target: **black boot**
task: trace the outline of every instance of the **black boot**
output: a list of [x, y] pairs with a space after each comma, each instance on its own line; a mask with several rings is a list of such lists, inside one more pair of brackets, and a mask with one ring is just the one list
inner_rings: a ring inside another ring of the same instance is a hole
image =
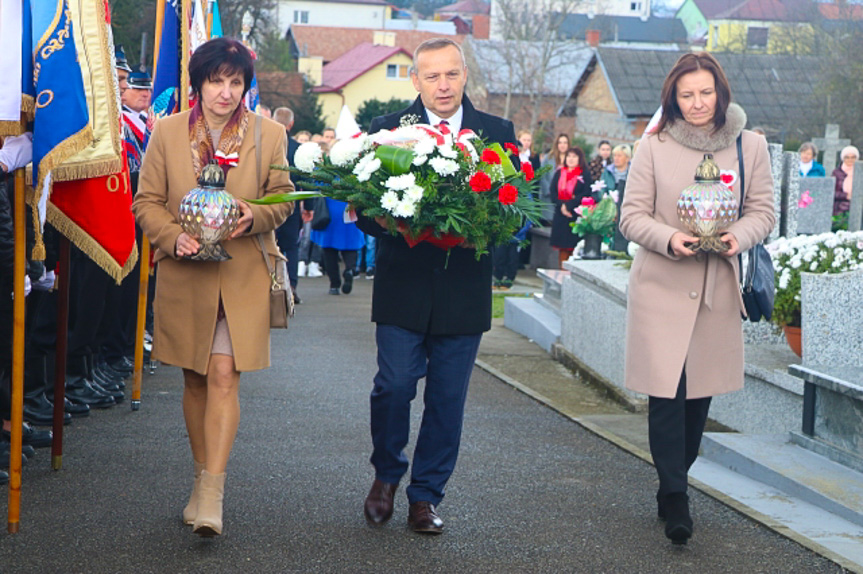
[[[24, 420], [31, 424], [39, 426], [53, 426], [53, 419], [54, 405], [47, 397], [45, 392], [40, 391], [34, 395], [25, 395], [24, 400], [24, 407], [23, 414]], [[71, 424], [71, 414], [64, 411], [63, 425]]]
[[350, 294], [352, 290], [353, 286], [353, 282], [354, 274], [352, 269], [346, 269], [343, 273], [343, 282], [341, 288], [342, 293], [346, 294]]
[[693, 529], [693, 522], [690, 515], [688, 494], [679, 492], [666, 495], [662, 498], [662, 505], [666, 518], [665, 534], [675, 545], [684, 545], [692, 535]]
[[116, 404], [114, 398], [94, 388], [86, 378], [82, 375], [76, 375], [67, 377], [65, 389], [66, 396], [71, 402], [85, 405], [91, 408], [96, 408], [100, 409], [109, 408]]
[[[44, 448], [52, 445], [53, 431], [43, 431], [34, 429], [29, 424], [25, 422], [22, 429], [22, 445], [28, 445], [34, 448]], [[11, 441], [11, 432], [3, 430], [2, 435], [3, 439], [7, 441]]]

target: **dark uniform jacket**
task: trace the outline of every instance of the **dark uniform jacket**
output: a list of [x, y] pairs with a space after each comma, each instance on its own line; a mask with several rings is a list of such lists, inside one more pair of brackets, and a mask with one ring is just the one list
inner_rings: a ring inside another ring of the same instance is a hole
[[[417, 332], [439, 335], [461, 335], [478, 334], [491, 329], [491, 289], [492, 263], [489, 255], [483, 255], [477, 262], [474, 249], [456, 247], [451, 249], [447, 264], [447, 251], [425, 242], [410, 248], [401, 235], [392, 235], [372, 219], [360, 215], [357, 224], [363, 232], [377, 237], [377, 249], [372, 310], [372, 322], [397, 326]], [[462, 129], [471, 129], [486, 140], [499, 143], [516, 142], [512, 122], [476, 110], [465, 96], [462, 101], [463, 109]], [[370, 127], [370, 133], [399, 127], [401, 117], [408, 114], [418, 116], [421, 123], [428, 123], [428, 117], [419, 97], [412, 105], [403, 111], [375, 118]]]

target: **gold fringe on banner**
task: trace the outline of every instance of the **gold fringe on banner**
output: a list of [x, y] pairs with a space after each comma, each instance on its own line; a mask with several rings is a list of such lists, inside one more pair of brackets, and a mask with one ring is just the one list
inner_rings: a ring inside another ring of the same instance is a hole
[[28, 121], [32, 121], [34, 119], [36, 106], [35, 105], [35, 97], [31, 96], [27, 94], [22, 94], [21, 110], [23, 115]]
[[28, 186], [26, 194], [26, 201], [31, 208], [35, 238], [35, 244], [31, 253], [31, 259], [37, 261], [44, 261], [46, 257], [46, 249], [44, 244], [42, 227], [39, 215], [38, 206], [41, 196], [41, 191], [36, 190], [30, 186], [32, 179], [32, 172], [29, 168], [26, 172], [26, 183]]
[[[36, 189], [42, 189], [48, 173], [52, 171], [67, 158], [88, 146], [93, 138], [93, 133], [90, 126], [86, 125], [78, 132], [74, 134], [56, 146], [47, 154], [42, 159], [38, 167], [38, 180], [34, 186]], [[56, 180], [52, 174], [52, 181]]]
[[122, 167], [122, 159], [118, 158], [110, 158], [97, 161], [92, 161], [76, 163], [65, 162], [53, 170], [52, 175], [52, 181], [60, 181], [60, 182], [94, 178], [106, 175], [112, 175], [121, 171]]
[[0, 137], [5, 136], [17, 136], [22, 134], [27, 131], [26, 119], [22, 112], [20, 121], [7, 121], [9, 120], [0, 121]]
[[138, 260], [138, 251], [137, 242], [134, 242], [129, 256], [122, 267], [113, 258], [108, 252], [85, 231], [49, 201], [47, 218], [50, 223], [73, 244], [98, 265], [119, 285], [126, 276], [132, 271]]

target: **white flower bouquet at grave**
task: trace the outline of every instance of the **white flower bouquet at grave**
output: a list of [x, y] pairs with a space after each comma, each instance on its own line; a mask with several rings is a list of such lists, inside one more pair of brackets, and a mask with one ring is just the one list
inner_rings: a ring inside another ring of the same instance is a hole
[[463, 130], [457, 134], [443, 132], [429, 125], [413, 124], [370, 135], [363, 133], [353, 138], [340, 140], [333, 145], [328, 156], [323, 154], [319, 146], [310, 142], [301, 145], [295, 155], [295, 164], [290, 170], [312, 180], [306, 187], [319, 190], [325, 196], [345, 202], [368, 218], [383, 217], [392, 233], [402, 232], [411, 248], [423, 240], [446, 250], [463, 243], [476, 248], [477, 258], [488, 251], [488, 247], [506, 242], [529, 220], [536, 223], [541, 219], [543, 207], [534, 190], [542, 173], [535, 174], [528, 163], [518, 172], [509, 157], [519, 153], [513, 144], [487, 143], [470, 130]]
[[839, 231], [835, 233], [826, 233], [818, 235], [802, 235], [790, 239], [780, 238], [765, 246], [771, 256], [775, 271], [776, 293], [772, 321], [781, 326], [799, 327], [801, 323], [801, 273], [839, 273], [863, 268], [863, 232], [853, 232]]

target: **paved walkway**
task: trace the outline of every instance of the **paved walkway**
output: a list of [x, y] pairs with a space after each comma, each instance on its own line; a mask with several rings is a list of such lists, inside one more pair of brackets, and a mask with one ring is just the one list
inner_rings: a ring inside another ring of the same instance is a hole
[[[354, 295], [332, 297], [323, 279], [304, 279], [299, 288], [304, 300], [289, 332], [273, 332], [273, 368], [243, 376], [242, 388], [243, 419], [228, 472], [224, 536], [211, 540], [198, 539], [178, 518], [188, 492], [191, 465], [180, 408], [180, 370], [162, 365], [154, 376], [145, 377], [142, 410], [132, 413], [126, 403], [67, 426], [63, 471], [51, 472], [49, 451], [43, 450], [25, 467], [20, 534], [0, 534], [0, 572], [10, 573], [349, 572], [841, 572], [840, 568], [697, 491], [691, 493], [697, 530], [687, 547], [670, 546], [655, 515], [653, 468], [477, 368], [472, 380], [460, 460], [440, 511], [448, 529], [441, 537], [416, 536], [405, 527], [407, 503], [400, 489], [394, 519], [382, 530], [365, 526], [361, 505], [373, 475], [369, 464], [368, 395], [375, 370], [373, 326], [369, 321], [370, 282], [358, 280]], [[487, 337], [482, 353], [503, 355], [493, 333]], [[414, 412], [414, 434], [420, 418]]]

